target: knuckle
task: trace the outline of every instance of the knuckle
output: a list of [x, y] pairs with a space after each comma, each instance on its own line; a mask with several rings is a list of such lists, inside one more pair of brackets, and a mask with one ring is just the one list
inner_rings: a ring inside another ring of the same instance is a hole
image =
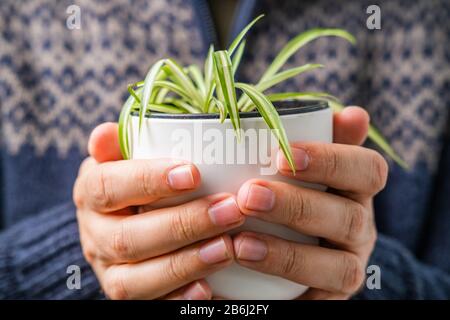
[[93, 172], [93, 179], [88, 179], [92, 181], [89, 186], [90, 192], [92, 199], [95, 204], [95, 207], [99, 207], [101, 208], [108, 209], [112, 208], [113, 202], [113, 195], [112, 197], [108, 176], [105, 172], [104, 168], [101, 166], [99, 166], [98, 169]]
[[325, 146], [324, 167], [323, 173], [325, 177], [332, 178], [336, 178], [339, 173], [340, 169], [340, 165], [339, 156], [336, 150], [331, 146]]
[[312, 205], [311, 201], [309, 197], [304, 195], [301, 191], [294, 193], [290, 198], [287, 204], [286, 212], [288, 216], [288, 221], [287, 221], [290, 226], [305, 226], [312, 222], [313, 216], [312, 209]]
[[365, 276], [362, 264], [357, 256], [353, 254], [347, 253], [342, 256], [341, 265], [343, 271], [342, 276], [341, 291], [347, 294], [351, 294], [357, 291], [361, 286], [364, 280]]
[[346, 203], [347, 209], [347, 218], [345, 224], [345, 240], [349, 242], [354, 242], [362, 239], [366, 231], [367, 219], [366, 209], [362, 205], [358, 203]]
[[110, 267], [105, 273], [103, 287], [104, 293], [105, 291], [106, 296], [113, 300], [125, 300], [129, 299], [129, 295], [127, 290], [123, 273], [118, 271], [115, 267]]
[[386, 161], [378, 152], [372, 151], [373, 157], [372, 155], [371, 166], [372, 170], [371, 171], [369, 180], [371, 192], [372, 191], [376, 193], [382, 190], [385, 186], [387, 181], [388, 169], [388, 165]]
[[168, 260], [167, 273], [168, 280], [171, 281], [175, 280], [177, 282], [185, 282], [189, 275], [187, 269], [186, 264], [183, 260], [182, 256], [179, 254], [171, 254]]
[[149, 198], [156, 198], [157, 194], [156, 193], [158, 189], [153, 186], [160, 184], [156, 182], [156, 178], [153, 171], [150, 167], [150, 163], [145, 162], [147, 165], [138, 166], [135, 171], [135, 177], [134, 181], [137, 181], [139, 189], [143, 195]]
[[302, 260], [304, 259], [303, 255], [299, 254], [295, 248], [293, 244], [288, 244], [288, 245], [284, 254], [283, 262], [280, 264], [281, 268], [281, 274], [287, 275], [291, 275], [299, 273], [301, 268], [304, 264]]
[[174, 213], [172, 214], [172, 218], [170, 224], [171, 233], [173, 237], [174, 237], [176, 241], [187, 242], [191, 242], [197, 240], [197, 234], [195, 226], [196, 224], [194, 220], [194, 215], [186, 209], [181, 207], [176, 209]]
[[119, 260], [123, 262], [128, 262], [132, 261], [136, 259], [136, 252], [135, 247], [132, 240], [132, 233], [130, 232], [126, 218], [119, 222], [119, 226], [117, 228], [112, 234], [112, 249], [113, 253], [112, 256]]

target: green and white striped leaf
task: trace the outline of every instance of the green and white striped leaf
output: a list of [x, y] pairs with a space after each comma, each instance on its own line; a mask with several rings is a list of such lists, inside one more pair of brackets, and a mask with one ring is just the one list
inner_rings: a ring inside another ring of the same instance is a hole
[[334, 96], [327, 93], [321, 92], [287, 92], [283, 93], [276, 93], [268, 94], [267, 97], [270, 101], [274, 102], [278, 101], [295, 100], [323, 100], [330, 101], [328, 100], [339, 102], [339, 99]]
[[209, 112], [206, 110], [208, 110], [210, 105], [211, 99], [213, 95], [215, 87], [214, 74], [214, 46], [210, 45], [207, 56], [205, 60], [204, 69], [204, 74], [206, 90], [206, 96], [204, 104], [203, 109], [205, 112]]
[[227, 116], [227, 109], [226, 109], [221, 101], [215, 98], [213, 98], [212, 102], [216, 104], [215, 105], [219, 111], [220, 119], [220, 121], [222, 124]]
[[203, 101], [199, 92], [191, 80], [180, 65], [176, 61], [172, 59], [166, 59], [166, 66], [170, 71], [171, 73], [169, 77], [172, 77], [174, 82], [184, 89], [188, 94], [193, 104], [197, 104], [198, 107], [201, 107]]
[[188, 113], [188, 111], [183, 109], [176, 106], [171, 105], [167, 104], [149, 104], [149, 110], [159, 112], [161, 113], [178, 114]]
[[186, 113], [197, 114], [202, 112], [202, 111], [186, 102], [177, 98], [170, 97], [166, 97], [163, 102], [165, 104], [170, 104], [174, 106], [180, 110], [182, 112], [176, 112], [179, 113]]
[[278, 73], [270, 77], [266, 80], [262, 82], [255, 86], [259, 91], [264, 91], [282, 82], [298, 75], [315, 69], [325, 67], [321, 64], [307, 64], [305, 65], [289, 69]]
[[166, 58], [158, 61], [152, 66], [148, 72], [144, 81], [143, 91], [142, 94], [142, 98], [140, 102], [139, 121], [139, 133], [142, 125], [143, 118], [147, 110], [150, 98], [154, 85], [156, 78], [164, 65], [167, 61]]
[[[263, 82], [256, 85], [255, 88], [260, 91], [264, 91], [282, 82], [298, 75], [318, 68], [322, 68], [324, 66], [321, 64], [307, 64], [302, 66], [294, 68], [289, 69], [278, 73], [269, 78]], [[244, 95], [238, 102], [240, 110], [244, 111], [249, 111], [252, 107], [251, 103]]]
[[235, 54], [233, 55], [232, 60], [232, 66], [233, 76], [235, 75], [238, 68], [243, 55], [243, 53], [245, 49], [246, 41], [244, 40], [239, 46]]
[[232, 56], [236, 48], [237, 48], [239, 44], [245, 36], [246, 34], [253, 25], [259, 20], [264, 17], [264, 14], [261, 14], [249, 23], [236, 37], [230, 45], [228, 49], [228, 52], [230, 56]]
[[288, 42], [279, 53], [273, 61], [269, 67], [264, 73], [259, 83], [263, 82], [278, 72], [289, 58], [294, 54], [302, 47], [306, 44], [318, 38], [326, 36], [333, 36], [342, 38], [348, 41], [353, 44], [355, 44], [356, 40], [353, 35], [344, 30], [340, 29], [333, 29], [315, 28], [300, 34]]
[[206, 88], [205, 84], [200, 68], [196, 65], [190, 65], [187, 69], [189, 74], [194, 82], [199, 91], [204, 98], [206, 97]]
[[274, 106], [266, 96], [261, 92], [256, 89], [250, 85], [242, 83], [236, 83], [236, 87], [242, 90], [252, 101], [270, 129], [272, 130], [272, 132], [276, 137], [279, 143], [280, 147], [288, 162], [294, 174], [295, 174], [296, 169], [288, 139], [283, 125], [281, 121], [280, 117]]
[[163, 80], [159, 81], [155, 81], [154, 83], [154, 87], [159, 87], [164, 88], [172, 92], [189, 101], [191, 100], [188, 92], [185, 91], [182, 87], [175, 83], [169, 81]]
[[227, 51], [226, 50], [222, 51], [218, 51], [214, 53], [214, 62], [216, 73], [216, 81], [217, 93], [223, 96], [218, 99], [223, 102], [228, 113], [233, 126], [235, 130], [238, 141], [240, 141], [241, 135], [241, 130], [239, 112], [237, 103], [235, 86], [234, 81], [232, 69], [232, 65], [230, 57]]
[[129, 159], [130, 157], [129, 143], [129, 139], [128, 135], [131, 112], [133, 108], [138, 107], [138, 105], [134, 96], [130, 95], [124, 104], [121, 111], [119, 118], [118, 124], [119, 130], [118, 128], [119, 134], [119, 144], [122, 155], [124, 159]]

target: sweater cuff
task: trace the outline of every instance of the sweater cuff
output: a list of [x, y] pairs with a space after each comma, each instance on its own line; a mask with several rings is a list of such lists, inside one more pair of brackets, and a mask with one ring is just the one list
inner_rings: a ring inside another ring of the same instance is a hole
[[[75, 212], [75, 208], [72, 203], [67, 203], [25, 220], [7, 229], [0, 234], [0, 299], [88, 299], [103, 298], [98, 282], [92, 270], [83, 257], [79, 239], [78, 229]], [[81, 282], [80, 289], [70, 289], [67, 285], [67, 280], [74, 272], [67, 274], [67, 268], [72, 265], [78, 266], [80, 270]]]

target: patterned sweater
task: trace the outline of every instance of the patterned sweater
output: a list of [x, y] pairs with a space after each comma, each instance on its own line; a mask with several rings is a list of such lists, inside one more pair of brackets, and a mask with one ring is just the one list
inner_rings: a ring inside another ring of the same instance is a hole
[[[0, 160], [0, 298], [88, 299], [102, 297], [97, 279], [82, 256], [74, 207], [71, 200], [72, 187], [80, 162], [86, 155], [86, 145], [89, 133], [99, 122], [116, 120], [125, 97], [127, 84], [142, 79], [147, 69], [156, 59], [167, 56], [175, 57], [183, 63], [199, 62], [206, 53], [209, 42], [216, 42], [216, 34], [206, 0], [77, 0], [81, 15], [81, 29], [70, 29], [66, 27], [67, 8], [73, 1], [39, 0], [3, 0], [0, 4]], [[377, 2], [381, 9], [381, 30], [369, 30], [366, 25], [368, 1], [320, 1], [240, 0], [233, 22], [234, 34], [258, 13], [266, 13], [267, 17], [251, 31], [239, 78], [255, 81], [286, 40], [302, 31], [314, 27], [343, 27], [356, 36], [358, 43], [355, 48], [341, 40], [332, 38], [315, 41], [303, 49], [288, 64], [299, 65], [305, 62], [324, 63], [328, 68], [292, 80], [276, 90], [317, 90], [330, 92], [349, 104], [364, 106], [370, 114], [372, 121], [412, 168], [407, 172], [391, 162], [388, 186], [375, 199], [375, 213], [379, 237], [370, 261], [381, 268], [381, 290], [363, 289], [357, 298], [367, 299], [380, 298], [450, 298], [450, 140], [449, 136], [450, 76], [450, 2], [443, 0], [411, 1], [395, 0]], [[81, 290], [71, 290], [66, 286], [67, 268], [70, 264], [81, 267]]]

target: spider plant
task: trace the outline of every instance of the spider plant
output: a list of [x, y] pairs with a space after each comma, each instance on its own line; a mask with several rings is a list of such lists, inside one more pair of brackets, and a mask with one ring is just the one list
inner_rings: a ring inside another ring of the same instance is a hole
[[[144, 80], [127, 86], [130, 95], [123, 107], [119, 121], [119, 136], [121, 151], [126, 160], [130, 157], [128, 130], [131, 113], [138, 112], [139, 116], [139, 131], [142, 124], [143, 118], [151, 112], [174, 113], [218, 113], [222, 123], [226, 118], [230, 119], [239, 142], [241, 134], [240, 112], [258, 111], [279, 142], [280, 147], [294, 172], [295, 166], [286, 134], [279, 116], [273, 102], [288, 100], [325, 100], [336, 112], [344, 107], [338, 98], [323, 92], [288, 92], [265, 94], [266, 90], [286, 80], [304, 73], [324, 67], [320, 64], [308, 64], [280, 71], [288, 59], [306, 44], [320, 37], [329, 36], [339, 37], [355, 45], [355, 38], [345, 30], [320, 28], [310, 30], [298, 35], [288, 42], [275, 58], [256, 84], [251, 84], [235, 82], [234, 77], [245, 48], [245, 36], [249, 30], [264, 15], [260, 15], [247, 25], [236, 37], [227, 50], [215, 51], [214, 46], [210, 46], [204, 64], [203, 69], [197, 65], [182, 66], [173, 59], [167, 58], [159, 60], [151, 66]], [[371, 126], [369, 130], [369, 138], [374, 142], [402, 167], [407, 167], [406, 163], [398, 156], [376, 129]], [[242, 93], [237, 99], [237, 89]]]

